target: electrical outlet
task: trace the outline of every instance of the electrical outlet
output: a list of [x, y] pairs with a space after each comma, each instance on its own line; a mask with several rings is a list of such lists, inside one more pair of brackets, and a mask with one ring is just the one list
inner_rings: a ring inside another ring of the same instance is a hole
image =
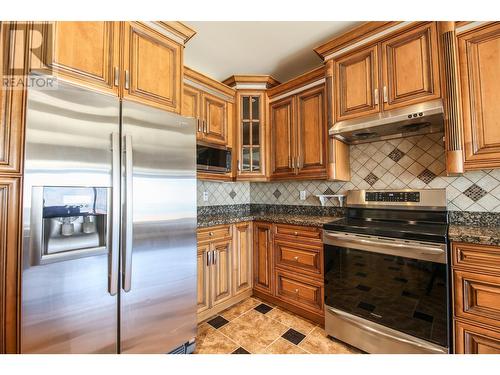
[[300, 191], [300, 200], [306, 200], [307, 196], [307, 192], [305, 191]]
[[205, 191], [203, 193], [203, 201], [206, 202], [208, 201], [208, 193], [209, 192]]

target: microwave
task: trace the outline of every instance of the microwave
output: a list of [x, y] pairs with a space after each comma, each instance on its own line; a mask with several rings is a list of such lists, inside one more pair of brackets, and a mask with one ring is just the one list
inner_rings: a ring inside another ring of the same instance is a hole
[[224, 173], [231, 172], [231, 149], [213, 147], [200, 144], [197, 144], [197, 170], [201, 172], [219, 173], [223, 174]]

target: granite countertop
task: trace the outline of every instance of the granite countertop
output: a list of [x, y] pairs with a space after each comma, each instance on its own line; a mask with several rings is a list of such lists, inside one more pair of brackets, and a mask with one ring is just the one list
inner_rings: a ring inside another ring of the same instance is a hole
[[305, 215], [301, 215], [282, 213], [278, 214], [264, 213], [262, 214], [255, 214], [233, 215], [229, 214], [211, 215], [198, 215], [198, 228], [208, 227], [217, 225], [237, 223], [240, 222], [256, 220], [282, 224], [287, 224], [317, 227], [321, 227], [326, 223], [343, 218], [342, 217], [336, 216]]
[[487, 245], [500, 246], [500, 227], [498, 226], [489, 227], [485, 226], [470, 226], [458, 225], [450, 224], [448, 233], [450, 241], [463, 242], [477, 244]]

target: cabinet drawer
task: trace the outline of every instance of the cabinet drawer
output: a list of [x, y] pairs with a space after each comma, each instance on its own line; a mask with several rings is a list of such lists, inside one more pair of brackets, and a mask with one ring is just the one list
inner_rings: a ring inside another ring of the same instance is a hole
[[223, 239], [231, 237], [231, 225], [224, 225], [220, 226], [199, 229], [197, 233], [197, 239], [199, 243], [203, 242]]
[[278, 270], [276, 273], [275, 284], [276, 282], [275, 291], [276, 296], [286, 302], [291, 303], [312, 311], [319, 312], [323, 312], [323, 302], [324, 294], [322, 281], [311, 279], [287, 272]]
[[453, 266], [457, 268], [465, 268], [480, 271], [488, 271], [500, 273], [500, 247], [481, 245], [477, 245], [465, 243], [460, 243], [452, 242], [452, 256]]
[[305, 240], [309, 241], [312, 240], [321, 241], [321, 229], [314, 227], [296, 226], [292, 225], [276, 224], [275, 227], [275, 234], [277, 238], [283, 238], [299, 240]]
[[317, 276], [321, 277], [322, 273], [322, 246], [305, 244], [290, 241], [276, 240], [274, 249], [275, 253], [275, 262], [276, 266], [299, 272], [303, 272], [311, 274], [313, 276]]
[[455, 316], [491, 325], [500, 328], [500, 277], [469, 272], [453, 270], [454, 292], [454, 302]]
[[455, 321], [455, 354], [500, 354], [500, 331], [493, 330], [488, 328], [488, 329], [465, 323], [459, 321]]

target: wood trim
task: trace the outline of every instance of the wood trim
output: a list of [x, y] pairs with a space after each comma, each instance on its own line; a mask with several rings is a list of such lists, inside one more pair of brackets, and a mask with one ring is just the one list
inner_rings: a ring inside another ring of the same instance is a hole
[[21, 241], [21, 192], [22, 180], [19, 178], [15, 178], [0, 176], [0, 354], [3, 353], [15, 354], [20, 352], [21, 288], [21, 266], [22, 262]]
[[327, 166], [327, 176], [328, 180], [343, 181], [351, 181], [350, 160], [350, 149], [349, 145], [343, 142], [333, 138], [329, 138], [329, 149], [328, 153], [331, 158]]
[[325, 78], [325, 71], [326, 73], [325, 64], [318, 67], [301, 75], [283, 83], [275, 87], [268, 90], [267, 93], [271, 101], [273, 97], [284, 94], [297, 89], [310, 83], [312, 83], [318, 80]]
[[209, 88], [210, 89], [218, 91], [234, 99], [235, 95], [237, 91], [230, 87], [225, 84], [214, 79], [191, 68], [184, 66], [184, 76], [200, 84]]
[[184, 23], [177, 21], [156, 21], [154, 23], [177, 35], [179, 37], [183, 39], [185, 45], [197, 32]]
[[[24, 136], [26, 101], [26, 89], [2, 89], [0, 96], [0, 130], [3, 134], [0, 138], [3, 142], [0, 146], [0, 173], [10, 173], [17, 175], [22, 173], [23, 165], [24, 143]], [[27, 47], [30, 41], [28, 24], [15, 22], [1, 22], [0, 58], [1, 77], [4, 78], [4, 73], [9, 68], [10, 64], [23, 67], [23, 75], [27, 73], [29, 63], [27, 55]], [[13, 44], [10, 44], [11, 41], [9, 37], [11, 32], [14, 28], [18, 30], [14, 34]]]
[[212, 181], [233, 181], [233, 178], [232, 173], [227, 173], [221, 174], [205, 172], [197, 172], [196, 176], [197, 180]]
[[360, 41], [366, 38], [376, 34], [401, 22], [387, 22], [376, 21], [372, 22], [365, 22], [341, 33], [325, 43], [313, 49], [323, 60], [326, 56], [338, 51], [352, 44]]
[[239, 84], [262, 84], [264, 87], [264, 89], [267, 89], [280, 85], [280, 82], [270, 75], [232, 75], [224, 80], [222, 83], [233, 88]]

